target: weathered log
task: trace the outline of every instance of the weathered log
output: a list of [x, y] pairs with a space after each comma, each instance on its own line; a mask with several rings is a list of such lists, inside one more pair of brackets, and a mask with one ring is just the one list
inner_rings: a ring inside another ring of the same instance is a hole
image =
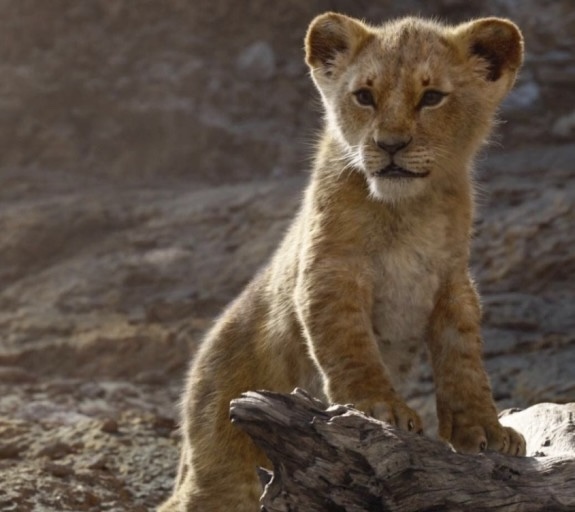
[[266, 453], [273, 465], [273, 473], [268, 476], [261, 502], [266, 512], [455, 511], [575, 511], [575, 404], [535, 406], [520, 413], [506, 415], [501, 421], [513, 426], [526, 435], [529, 453], [536, 456], [512, 457], [490, 452], [472, 456], [455, 453], [442, 442], [396, 429], [345, 406], [327, 407], [301, 390], [296, 390], [290, 395], [267, 392], [250, 392], [231, 402], [231, 420], [249, 435]]

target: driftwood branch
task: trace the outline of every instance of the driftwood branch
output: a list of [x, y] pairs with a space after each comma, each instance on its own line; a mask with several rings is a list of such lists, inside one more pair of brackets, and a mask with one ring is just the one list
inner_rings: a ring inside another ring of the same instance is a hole
[[526, 434], [529, 451], [537, 456], [519, 458], [490, 453], [473, 456], [457, 454], [441, 442], [392, 428], [349, 407], [339, 406], [328, 407], [299, 389], [288, 395], [266, 392], [250, 392], [231, 402], [231, 420], [249, 435], [265, 452], [273, 464], [273, 474], [260, 473], [267, 483], [261, 500], [265, 511], [272, 512], [448, 511], [575, 511], [575, 404], [555, 406], [548, 404], [546, 411], [537, 406], [501, 419]]

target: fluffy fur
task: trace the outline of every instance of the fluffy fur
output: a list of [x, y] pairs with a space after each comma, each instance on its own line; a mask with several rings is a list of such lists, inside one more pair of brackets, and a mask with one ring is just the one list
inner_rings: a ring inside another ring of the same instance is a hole
[[399, 428], [421, 432], [421, 420], [396, 391], [397, 379], [406, 375], [419, 350], [427, 345], [434, 370], [440, 436], [460, 452], [476, 453], [486, 449], [517, 455], [525, 454], [525, 441], [516, 431], [500, 426], [481, 356], [479, 299], [468, 270], [469, 244], [473, 212], [473, 195], [470, 168], [472, 159], [491, 129], [496, 108], [512, 85], [522, 61], [522, 37], [516, 26], [505, 19], [487, 18], [452, 27], [416, 18], [400, 19], [375, 28], [340, 14], [328, 13], [315, 18], [306, 35], [306, 60], [325, 107], [325, 130], [317, 152], [313, 173], [299, 213], [269, 264], [219, 318], [206, 337], [192, 364], [183, 403], [183, 448], [174, 494], [161, 511], [256, 512], [261, 491], [254, 468], [267, 462], [263, 454], [228, 419], [229, 401], [247, 390], [268, 389], [287, 393], [298, 385], [332, 402], [349, 403]]

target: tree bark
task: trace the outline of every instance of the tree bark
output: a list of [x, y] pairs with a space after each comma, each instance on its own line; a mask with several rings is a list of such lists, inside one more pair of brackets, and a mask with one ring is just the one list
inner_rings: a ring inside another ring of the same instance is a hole
[[[529, 426], [528, 451], [536, 455], [523, 458], [487, 453], [472, 456], [455, 453], [444, 443], [393, 428], [346, 406], [327, 407], [300, 389], [289, 395], [267, 392], [249, 392], [231, 402], [231, 417], [233, 422], [250, 436], [267, 455], [273, 465], [273, 473], [260, 472], [265, 487], [261, 502], [266, 512], [457, 511], [575, 511], [575, 403], [559, 407], [549, 403], [547, 412], [536, 406], [517, 414], [518, 423]], [[502, 422], [512, 426], [514, 414], [503, 417]]]

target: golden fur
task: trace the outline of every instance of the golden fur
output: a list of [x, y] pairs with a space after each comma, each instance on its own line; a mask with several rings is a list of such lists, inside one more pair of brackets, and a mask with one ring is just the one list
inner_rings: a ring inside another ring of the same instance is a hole
[[416, 18], [405, 18], [375, 28], [343, 15], [328, 13], [314, 19], [306, 35], [306, 60], [325, 107], [326, 124], [302, 207], [270, 263], [216, 321], [192, 363], [183, 404], [183, 450], [174, 494], [161, 511], [256, 512], [260, 490], [254, 467], [267, 464], [264, 455], [228, 420], [229, 401], [247, 390], [268, 389], [288, 393], [297, 385], [332, 402], [351, 403], [377, 418], [407, 430], [422, 431], [421, 420], [396, 391], [397, 378], [405, 375], [419, 348], [428, 347], [435, 377], [440, 436], [460, 452], [475, 453], [485, 449], [524, 455], [525, 441], [516, 431], [500, 426], [481, 356], [479, 300], [468, 271], [469, 243], [473, 212], [473, 196], [470, 166], [474, 155], [490, 131], [496, 109], [512, 85], [522, 61], [522, 37], [516, 26], [507, 20], [487, 18], [452, 27]]

